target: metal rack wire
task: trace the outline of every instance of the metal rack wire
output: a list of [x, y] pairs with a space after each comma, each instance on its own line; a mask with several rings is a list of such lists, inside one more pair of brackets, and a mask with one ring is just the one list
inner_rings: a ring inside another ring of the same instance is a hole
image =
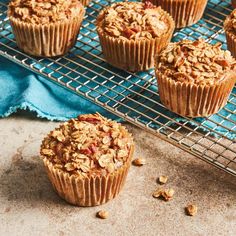
[[[118, 116], [158, 136], [203, 160], [235, 176], [236, 176], [236, 87], [229, 99], [228, 103], [219, 113], [207, 118], [193, 119], [181, 117], [167, 110], [161, 103], [159, 99], [158, 90], [153, 70], [147, 72], [135, 73], [129, 73], [109, 66], [103, 58], [94, 23], [98, 12], [105, 6], [115, 1], [93, 0], [87, 9], [87, 13], [84, 20], [82, 29], [75, 46], [68, 54], [62, 57], [53, 59], [35, 58], [25, 54], [17, 48], [6, 13], [7, 7], [5, 3], [0, 3], [0, 55], [32, 71], [37, 73], [54, 82], [103, 107]], [[226, 49], [225, 38], [222, 26], [223, 21], [232, 9], [230, 4], [230, 0], [209, 0], [203, 19], [193, 26], [175, 32], [173, 41], [177, 41], [184, 38], [195, 39], [202, 37], [212, 43], [219, 42], [223, 42], [223, 48]]]

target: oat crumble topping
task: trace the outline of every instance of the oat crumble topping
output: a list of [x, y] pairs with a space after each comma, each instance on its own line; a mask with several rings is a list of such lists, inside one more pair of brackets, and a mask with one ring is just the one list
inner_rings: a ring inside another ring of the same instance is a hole
[[168, 31], [170, 26], [170, 21], [167, 17], [167, 13], [159, 7], [155, 7], [149, 2], [142, 3], [134, 2], [119, 2], [115, 3], [101, 11], [98, 17], [97, 22], [97, 26], [101, 28], [104, 32], [110, 36], [117, 38], [124, 39], [132, 39], [136, 40], [141, 39], [152, 39], [158, 37], [160, 37]]
[[124, 126], [114, 121], [105, 118], [98, 114], [92, 115], [82, 115], [63, 124], [50, 133], [43, 141], [41, 148], [41, 154], [54, 164], [54, 167], [68, 172], [73, 175], [83, 176], [101, 174], [101, 175], [113, 172], [125, 164], [130, 153], [131, 147], [133, 144], [133, 139]]
[[207, 84], [212, 85], [225, 78], [225, 72], [233, 71], [236, 72], [236, 62], [229, 51], [225, 51], [221, 49], [221, 43], [214, 44], [216, 45], [209, 44], [202, 39], [200, 39], [196, 41], [185, 40], [175, 43], [170, 43], [157, 57], [157, 71], [161, 72], [165, 76], [175, 80], [175, 81], [186, 82], [201, 85]]
[[228, 15], [224, 24], [224, 26], [225, 30], [230, 31], [233, 33], [236, 33], [236, 9], [234, 10], [233, 10], [229, 16]]
[[9, 8], [8, 15], [16, 18], [27, 23], [38, 24], [45, 24], [59, 22], [77, 17], [80, 13], [83, 8], [79, 0], [12, 0], [9, 4]]

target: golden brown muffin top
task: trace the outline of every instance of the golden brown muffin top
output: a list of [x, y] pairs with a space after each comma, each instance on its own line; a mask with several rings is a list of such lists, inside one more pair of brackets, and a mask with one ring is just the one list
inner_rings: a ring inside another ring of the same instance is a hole
[[100, 12], [97, 19], [97, 26], [102, 29], [104, 33], [108, 35], [116, 38], [127, 39], [132, 39], [136, 40], [141, 39], [152, 39], [161, 36], [169, 31], [170, 27], [174, 27], [174, 23], [172, 18], [163, 10], [159, 7], [154, 6], [149, 2], [142, 3], [134, 2], [119, 2], [111, 5]]
[[9, 4], [9, 8], [8, 13], [9, 17], [13, 17], [27, 23], [38, 24], [46, 24], [64, 21], [70, 19], [77, 17], [80, 13], [83, 8], [82, 4], [77, 0], [12, 0]]
[[124, 126], [114, 121], [108, 119], [98, 114], [90, 114], [88, 115], [82, 115], [75, 119], [70, 120], [54, 130], [43, 140], [41, 147], [41, 155], [46, 158], [52, 163], [54, 167], [65, 171], [72, 175], [82, 176], [93, 175], [103, 175], [113, 172], [126, 163], [131, 151], [133, 140], [131, 135]]
[[229, 16], [228, 15], [224, 23], [224, 29], [228, 31], [231, 31], [232, 33], [236, 33], [236, 9], [234, 9]]
[[227, 72], [232, 71], [236, 72], [236, 62], [229, 51], [225, 51], [221, 49], [221, 44], [219, 43], [213, 45], [206, 42], [202, 39], [196, 40], [198, 41], [185, 40], [175, 43], [171, 43], [157, 56], [157, 60], [156, 69], [163, 75], [177, 81], [196, 84], [198, 85], [205, 84], [212, 85], [221, 80], [225, 78]]

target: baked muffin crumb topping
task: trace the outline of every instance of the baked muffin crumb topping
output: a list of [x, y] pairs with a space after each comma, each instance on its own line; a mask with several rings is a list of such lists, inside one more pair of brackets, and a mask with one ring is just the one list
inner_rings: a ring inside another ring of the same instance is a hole
[[170, 43], [157, 57], [157, 70], [161, 72], [165, 76], [170, 78], [176, 81], [192, 83], [199, 85], [204, 84], [212, 85], [224, 79], [226, 71], [236, 70], [236, 62], [229, 51], [225, 51], [221, 49], [221, 44], [219, 43], [213, 45], [206, 42], [202, 39], [195, 41], [185, 40], [175, 43]]
[[170, 25], [170, 21], [167, 17], [167, 13], [159, 7], [155, 7], [148, 1], [144, 3], [132, 2], [121, 2], [115, 3], [101, 11], [98, 17], [97, 21], [97, 25], [102, 28], [107, 35], [117, 38], [128, 39], [133, 39], [135, 40], [147, 38], [150, 39], [162, 36], [164, 34], [169, 30]]
[[54, 167], [61, 169], [75, 175], [81, 176], [112, 173], [126, 163], [130, 153], [133, 140], [131, 136], [128, 132], [125, 127], [118, 123], [105, 118], [98, 114], [92, 115], [82, 115], [63, 124], [50, 133], [43, 141], [41, 148], [41, 155], [53, 163]]
[[8, 14], [10, 17], [14, 17], [22, 21], [27, 23], [38, 24], [45, 24], [59, 22], [76, 17], [78, 16], [82, 8], [82, 6], [79, 0], [46, 0], [48, 1], [42, 0], [12, 0], [9, 4], [9, 9]]
[[230, 31], [234, 33], [236, 33], [236, 9], [234, 9], [229, 16], [228, 15], [224, 24], [224, 26], [225, 30]]

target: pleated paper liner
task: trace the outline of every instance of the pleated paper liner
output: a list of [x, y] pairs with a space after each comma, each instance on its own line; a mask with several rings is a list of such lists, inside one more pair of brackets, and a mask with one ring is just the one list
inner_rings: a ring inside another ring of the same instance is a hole
[[35, 56], [46, 57], [50, 57], [59, 56], [65, 54], [69, 49], [73, 47], [76, 41], [84, 15], [85, 11], [83, 8], [80, 15], [77, 18], [66, 21], [65, 22], [51, 23], [47, 25], [36, 25], [28, 23], [23, 22], [13, 17], [9, 17], [10, 21], [16, 41], [18, 47], [26, 53]]
[[91, 1], [92, 0], [79, 0], [82, 4], [84, 6], [88, 6]]
[[149, 69], [154, 67], [154, 56], [170, 42], [174, 29], [174, 22], [172, 18], [166, 13], [170, 26], [167, 32], [161, 36], [153, 39], [129, 40], [112, 37], [104, 33], [101, 27], [97, 26], [97, 30], [104, 57], [108, 63], [115, 67], [125, 70], [134, 72], [141, 71], [145, 71]]
[[206, 117], [218, 112], [222, 108], [226, 105], [229, 96], [234, 86], [236, 79], [235, 75], [233, 73], [229, 73], [229, 75], [214, 85], [198, 85], [187, 83], [177, 82], [169, 78], [167, 78], [157, 71], [156, 72], [157, 80], [158, 82], [159, 94], [161, 102], [170, 110], [180, 115], [188, 117]]
[[232, 56], [236, 58], [236, 35], [234, 35], [234, 33], [229, 31], [225, 29], [226, 38], [227, 44], [227, 49], [231, 52]]
[[202, 17], [207, 4], [207, 0], [150, 0], [154, 5], [159, 6], [160, 6], [172, 16], [175, 22], [175, 24], [176, 28], [180, 28], [184, 27], [189, 26], [198, 22]]
[[61, 198], [74, 205], [81, 206], [94, 206], [103, 204], [114, 198], [118, 195], [124, 184], [130, 167], [134, 149], [134, 147], [132, 146], [126, 163], [121, 167], [114, 172], [104, 176], [82, 177], [77, 177], [66, 172], [53, 167], [53, 165], [45, 156], [43, 160], [49, 178], [55, 190]]

